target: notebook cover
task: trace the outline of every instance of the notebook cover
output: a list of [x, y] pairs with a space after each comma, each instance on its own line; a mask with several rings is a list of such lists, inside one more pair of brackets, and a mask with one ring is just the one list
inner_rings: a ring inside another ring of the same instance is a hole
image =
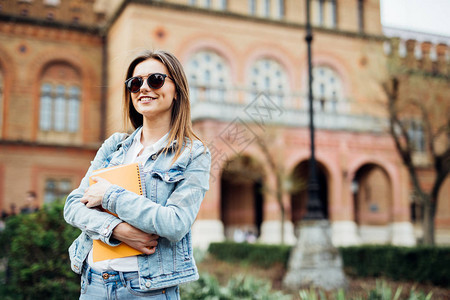
[[[137, 162], [132, 164], [120, 165], [97, 170], [93, 172], [89, 179], [90, 185], [95, 184], [91, 177], [100, 177], [106, 179], [111, 183], [122, 187], [127, 190], [135, 193], [139, 195], [143, 195], [143, 188], [140, 176], [140, 166]], [[123, 243], [117, 246], [110, 246], [99, 240], [93, 240], [93, 261], [96, 262], [104, 260], [132, 256], [141, 254], [143, 253]], [[108, 211], [107, 212], [116, 216], [118, 216]]]

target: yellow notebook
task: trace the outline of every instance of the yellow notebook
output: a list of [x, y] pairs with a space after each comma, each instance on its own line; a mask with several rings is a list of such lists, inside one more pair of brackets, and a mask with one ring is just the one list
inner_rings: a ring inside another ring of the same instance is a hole
[[[144, 195], [140, 174], [140, 166], [137, 162], [132, 164], [120, 165], [94, 171], [90, 177], [89, 181], [90, 185], [95, 184], [91, 177], [100, 177], [106, 179], [111, 183], [122, 187], [129, 191], [133, 192], [139, 195]], [[93, 240], [93, 261], [96, 262], [104, 260], [132, 256], [143, 253], [123, 243], [115, 247], [107, 245], [99, 240]], [[118, 216], [108, 211], [107, 212], [116, 216]]]

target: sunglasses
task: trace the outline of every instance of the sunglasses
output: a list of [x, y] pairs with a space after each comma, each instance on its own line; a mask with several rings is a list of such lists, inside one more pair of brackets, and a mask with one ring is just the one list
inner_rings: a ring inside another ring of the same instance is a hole
[[[164, 85], [166, 77], [172, 80], [168, 75], [159, 73], [153, 73], [147, 77], [147, 84], [150, 88], [154, 89], [158, 89], [162, 87]], [[145, 80], [141, 77], [131, 77], [125, 81], [126, 88], [127, 88], [129, 92], [134, 93], [135, 93], [139, 92]]]

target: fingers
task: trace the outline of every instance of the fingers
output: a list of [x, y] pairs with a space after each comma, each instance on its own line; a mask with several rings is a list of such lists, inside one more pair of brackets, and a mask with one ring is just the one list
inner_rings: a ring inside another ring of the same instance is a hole
[[141, 251], [143, 253], [148, 255], [153, 254], [155, 253], [157, 244], [158, 244], [157, 240], [151, 240], [148, 242], [143, 243], [144, 245], [137, 248], [137, 250]]
[[140, 251], [145, 254], [148, 255], [154, 254], [156, 251], [156, 247], [150, 247], [152, 248], [145, 247], [140, 250]]

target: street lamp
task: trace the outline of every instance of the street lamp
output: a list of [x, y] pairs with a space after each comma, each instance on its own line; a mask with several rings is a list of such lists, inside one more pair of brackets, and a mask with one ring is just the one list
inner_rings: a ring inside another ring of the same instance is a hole
[[312, 55], [311, 46], [313, 37], [310, 19], [310, 0], [306, 0], [306, 35], [305, 39], [307, 43], [308, 71], [308, 86], [309, 108], [309, 114], [310, 144], [311, 154], [309, 162], [308, 196], [307, 205], [307, 213], [304, 219], [307, 220], [322, 220], [324, 217], [322, 206], [319, 196], [319, 183], [317, 177], [317, 164], [315, 158], [315, 138], [314, 117], [313, 98], [312, 83], [313, 79], [312, 72]]
[[311, 52], [312, 34], [310, 20], [310, 0], [306, 0], [307, 8], [306, 39], [308, 51], [309, 93], [310, 135], [311, 141], [311, 147], [310, 170], [308, 186], [308, 196], [307, 213], [300, 224], [299, 231], [299, 237], [296, 244], [291, 252], [288, 264], [288, 270], [283, 280], [283, 285], [288, 289], [298, 291], [298, 289], [310, 286], [320, 287], [328, 290], [346, 287], [346, 279], [343, 270], [343, 264], [339, 252], [333, 245], [329, 234], [330, 230], [330, 224], [324, 217], [319, 196], [319, 186], [317, 178], [315, 155], [314, 139], [313, 105], [312, 82], [312, 65]]

